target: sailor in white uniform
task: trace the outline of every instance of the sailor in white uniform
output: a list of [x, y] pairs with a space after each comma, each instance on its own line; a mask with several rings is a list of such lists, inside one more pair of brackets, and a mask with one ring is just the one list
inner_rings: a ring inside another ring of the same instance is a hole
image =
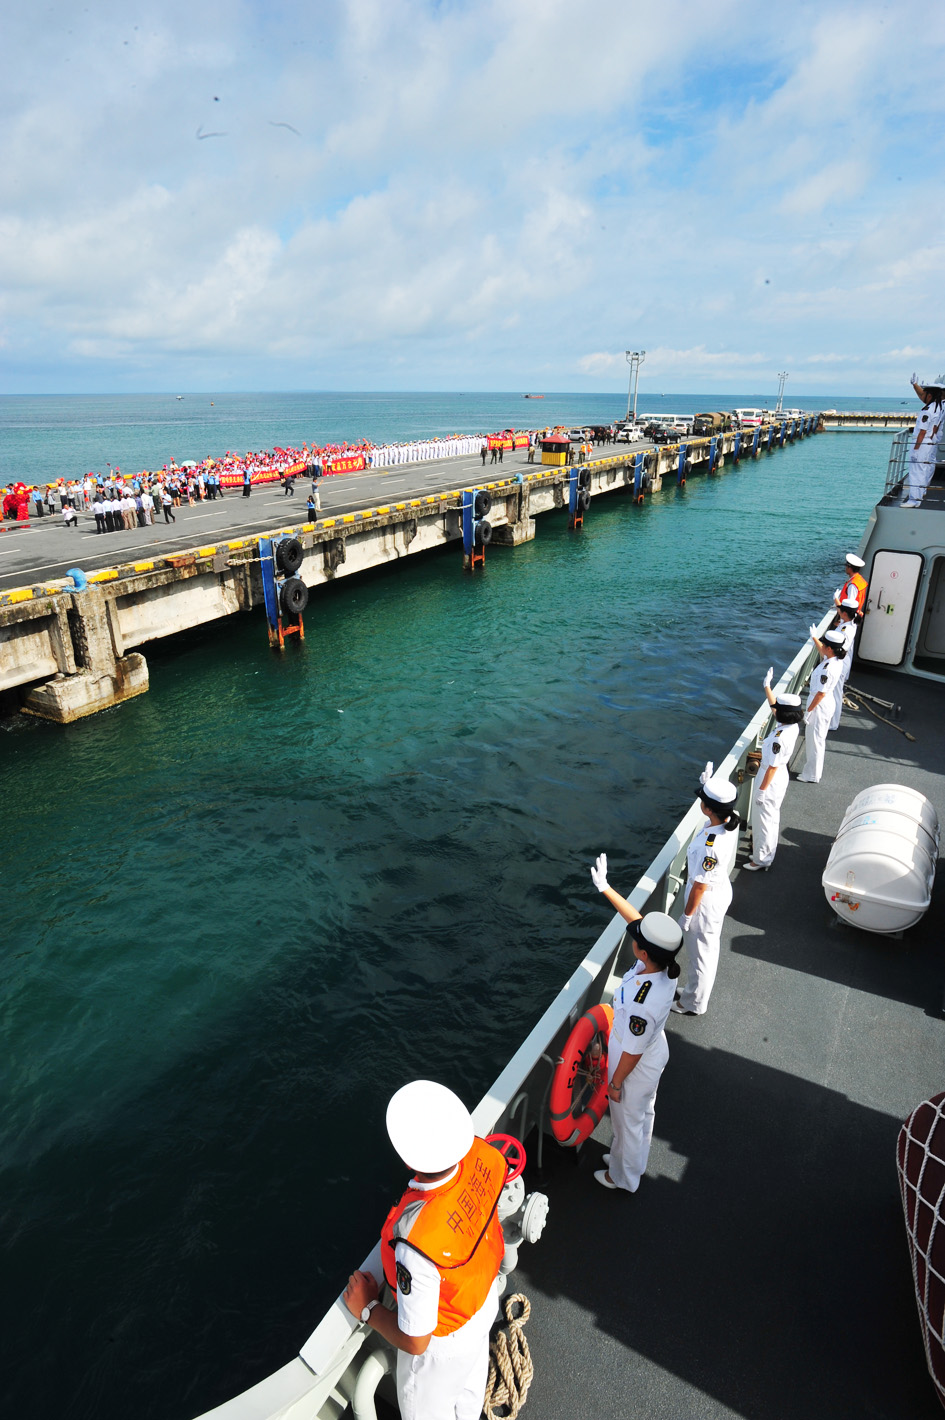
[[670, 1055], [664, 1027], [673, 1002], [674, 982], [680, 971], [676, 958], [683, 938], [679, 924], [662, 911], [642, 915], [607, 883], [607, 857], [601, 853], [590, 873], [595, 886], [630, 924], [628, 934], [636, 960], [633, 968], [624, 976], [613, 997], [614, 1018], [608, 1042], [608, 1094], [614, 1139], [610, 1152], [603, 1156], [604, 1169], [595, 1172], [594, 1177], [603, 1187], [636, 1192], [646, 1167], [653, 1133], [655, 1099], [660, 1078]]
[[822, 657], [812, 673], [805, 718], [806, 722], [805, 740], [807, 753], [803, 770], [798, 776], [799, 782], [818, 783], [822, 777], [826, 739], [836, 706], [835, 697], [842, 675], [844, 654], [844, 638], [838, 630], [827, 631], [822, 642], [817, 636], [816, 627], [811, 626], [810, 635]]
[[829, 729], [834, 730], [839, 727], [842, 712], [844, 691], [851, 672], [853, 659], [853, 648], [861, 619], [858, 600], [855, 595], [843, 600], [840, 605], [839, 619], [835, 629], [844, 637], [844, 652], [842, 674], [835, 692], [835, 708]]
[[724, 841], [729, 834], [736, 834], [740, 821], [733, 807], [738, 792], [729, 781], [713, 775], [710, 763], [703, 774], [700, 792], [701, 809], [709, 822], [694, 836], [687, 853], [687, 890], [684, 914], [679, 923], [683, 930], [687, 956], [687, 978], [678, 1000], [670, 1009], [679, 1014], [700, 1015], [705, 1013], [717, 972], [720, 952], [722, 923], [732, 898], [729, 868], [733, 851], [731, 842]]
[[912, 384], [917, 396], [923, 404], [923, 408], [916, 420], [913, 444], [909, 458], [906, 492], [906, 497], [900, 506], [910, 508], [920, 506], [934, 472], [938, 442], [942, 435], [945, 422], [945, 376], [940, 376], [934, 385], [920, 386], [913, 375]]
[[765, 696], [775, 713], [775, 725], [763, 742], [752, 811], [752, 856], [745, 865], [747, 871], [767, 870], [774, 861], [779, 837], [781, 808], [789, 783], [789, 765], [799, 734], [799, 727], [803, 717], [800, 695], [785, 693], [775, 695], [771, 689], [774, 668], [769, 668], [764, 681]]

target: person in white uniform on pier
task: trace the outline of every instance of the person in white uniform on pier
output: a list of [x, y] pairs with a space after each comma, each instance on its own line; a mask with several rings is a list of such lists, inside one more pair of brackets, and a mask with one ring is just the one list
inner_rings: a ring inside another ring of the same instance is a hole
[[682, 942], [680, 925], [662, 911], [642, 915], [607, 883], [607, 855], [600, 854], [590, 873], [595, 886], [630, 925], [628, 934], [636, 960], [633, 968], [624, 976], [613, 997], [614, 1018], [608, 1042], [608, 1094], [613, 1131], [612, 1149], [602, 1157], [605, 1167], [593, 1175], [603, 1187], [636, 1192], [647, 1165], [653, 1131], [656, 1096], [659, 1080], [670, 1055], [664, 1027], [673, 1002], [674, 982], [681, 972], [676, 958]]
[[740, 821], [733, 808], [738, 792], [729, 781], [713, 775], [711, 762], [701, 776], [700, 803], [708, 824], [694, 836], [687, 852], [687, 888], [684, 914], [680, 922], [688, 955], [686, 982], [671, 1010], [679, 1014], [700, 1015], [705, 1013], [717, 973], [723, 921], [732, 899], [732, 888], [729, 876], [730, 845], [725, 842], [728, 833], [737, 833]]
[[816, 627], [811, 626], [810, 635], [822, 657], [812, 673], [805, 719], [806, 757], [804, 767], [798, 778], [800, 782], [818, 783], [822, 777], [826, 739], [836, 707], [835, 695], [842, 676], [845, 655], [843, 634], [835, 630], [827, 631], [822, 642], [817, 636]]
[[945, 424], [945, 376], [940, 376], [934, 385], [920, 385], [913, 375], [912, 384], [917, 396], [923, 404], [923, 408], [916, 420], [913, 443], [909, 458], [905, 500], [901, 503], [901, 507], [912, 508], [920, 506], [934, 472], [938, 444]]
[[769, 668], [764, 681], [765, 696], [775, 715], [775, 725], [763, 742], [752, 811], [752, 856], [745, 865], [747, 871], [767, 870], [774, 861], [779, 839], [781, 808], [789, 783], [789, 764], [795, 748], [803, 715], [801, 696], [784, 692], [775, 696], [771, 688], [774, 668]]
[[851, 672], [853, 659], [853, 649], [859, 625], [862, 619], [859, 613], [859, 603], [856, 595], [841, 601], [838, 623], [835, 628], [844, 638], [844, 653], [842, 673], [835, 692], [835, 709], [830, 725], [830, 730], [835, 730], [840, 726], [845, 688]]

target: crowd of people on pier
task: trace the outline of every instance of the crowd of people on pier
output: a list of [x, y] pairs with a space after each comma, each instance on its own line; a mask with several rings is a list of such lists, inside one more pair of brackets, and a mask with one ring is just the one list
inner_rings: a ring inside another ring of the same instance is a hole
[[57, 517], [68, 527], [77, 525], [79, 512], [95, 515], [96, 531], [103, 533], [149, 525], [163, 515], [165, 523], [175, 521], [174, 509], [220, 498], [228, 491], [248, 497], [257, 484], [281, 484], [286, 494], [294, 493], [294, 481], [304, 474], [312, 479], [310, 511], [319, 510], [318, 480], [323, 477], [364, 468], [388, 468], [407, 463], [492, 452], [494, 462], [506, 448], [527, 447], [532, 455], [540, 434], [509, 429], [492, 434], [458, 435], [375, 445], [368, 441], [310, 444], [239, 454], [228, 451], [220, 458], [167, 463], [159, 470], [123, 475], [120, 468], [107, 465], [107, 472], [29, 485], [23, 482], [10, 483], [0, 491], [3, 519], [27, 523], [32, 518]]

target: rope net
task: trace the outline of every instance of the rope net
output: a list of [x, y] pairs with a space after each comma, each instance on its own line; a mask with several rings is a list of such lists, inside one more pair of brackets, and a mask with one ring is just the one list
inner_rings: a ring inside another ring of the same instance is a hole
[[945, 1407], [945, 1095], [944, 1091], [921, 1103], [903, 1125], [898, 1136], [897, 1165], [921, 1329], [928, 1367], [940, 1401]]

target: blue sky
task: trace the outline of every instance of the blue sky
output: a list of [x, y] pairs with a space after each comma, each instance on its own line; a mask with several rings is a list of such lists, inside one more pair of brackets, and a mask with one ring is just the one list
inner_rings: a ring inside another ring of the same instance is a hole
[[0, 212], [0, 377], [6, 391], [274, 389], [625, 389], [627, 347], [648, 351], [640, 387], [666, 391], [767, 389], [779, 369], [790, 372], [789, 394], [904, 392], [913, 369], [929, 380], [944, 372], [945, 189], [943, 183], [945, 7], [909, 3], [795, 3], [766, 9], [744, 0], [501, 0], [355, 0], [310, 4], [123, 2], [25, 7], [7, 15]]

